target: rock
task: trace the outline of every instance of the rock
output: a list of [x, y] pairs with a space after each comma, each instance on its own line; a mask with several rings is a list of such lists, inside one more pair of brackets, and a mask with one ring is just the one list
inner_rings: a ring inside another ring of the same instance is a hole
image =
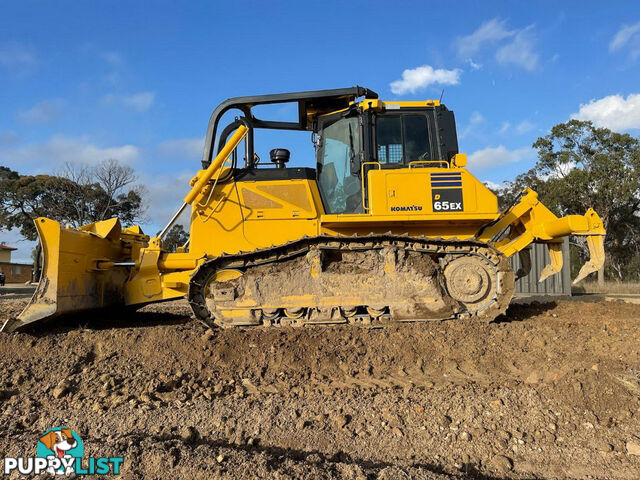
[[498, 472], [505, 473], [512, 470], [513, 466], [513, 462], [512, 459], [503, 455], [497, 455], [492, 458], [490, 463], [491, 467]]
[[605, 453], [610, 452], [614, 450], [614, 446], [611, 444], [607, 442], [602, 442], [598, 445], [598, 449], [602, 452]]
[[65, 382], [61, 382], [52, 392], [53, 397], [57, 399], [58, 399], [64, 396], [68, 393], [69, 393], [69, 385]]
[[225, 458], [224, 455], [221, 454], [216, 457], [216, 461], [219, 463], [222, 463], [223, 462]]
[[331, 416], [331, 422], [336, 429], [340, 429], [344, 427], [349, 422], [349, 418], [347, 415], [341, 414], [335, 414]]
[[626, 446], [627, 454], [629, 455], [640, 456], [640, 441], [628, 441], [626, 442]]
[[242, 384], [245, 388], [248, 394], [255, 395], [259, 393], [259, 391], [257, 387], [252, 383], [250, 379], [244, 377], [241, 381]]
[[214, 336], [214, 334], [213, 330], [209, 329], [207, 329], [205, 333], [202, 336], [202, 340], [206, 342], [210, 341]]
[[396, 427], [395, 426], [392, 430], [392, 433], [397, 436], [400, 437], [401, 437], [404, 435], [402, 430], [400, 428]]
[[140, 396], [141, 401], [145, 403], [151, 403], [156, 399], [149, 394], [150, 393], [144, 392], [143, 392]]
[[302, 418], [301, 418], [297, 420], [295, 427], [298, 431], [302, 430], [308, 426], [309, 424], [309, 422]]
[[376, 478], [378, 480], [390, 480], [405, 479], [410, 477], [404, 470], [399, 467], [393, 466], [389, 466], [380, 470]]
[[470, 433], [465, 431], [462, 431], [460, 435], [460, 439], [464, 441], [468, 441], [471, 440], [472, 437]]
[[439, 425], [443, 427], [447, 428], [451, 425], [452, 421], [452, 420], [449, 416], [445, 415], [441, 415], [436, 420], [438, 424]]
[[246, 434], [244, 430], [238, 430], [235, 436], [234, 443], [238, 445], [241, 445], [246, 443]]
[[533, 371], [526, 377], [525, 382], [525, 383], [529, 384], [533, 384], [538, 383], [539, 379], [540, 380], [539, 376], [537, 372]]
[[192, 426], [188, 426], [180, 428], [179, 434], [180, 438], [186, 443], [191, 443], [197, 440], [199, 436], [198, 431]]

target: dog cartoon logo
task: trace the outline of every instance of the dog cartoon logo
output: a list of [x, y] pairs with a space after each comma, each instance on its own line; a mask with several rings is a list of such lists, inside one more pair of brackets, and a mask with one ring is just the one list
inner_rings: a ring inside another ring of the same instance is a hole
[[75, 473], [75, 459], [84, 457], [84, 447], [79, 435], [69, 428], [62, 428], [58, 427], [49, 430], [41, 436], [37, 445], [37, 457], [49, 459], [53, 457], [61, 462], [49, 462], [49, 466], [53, 463], [61, 466], [57, 469], [51, 465], [46, 472], [55, 475], [63, 475], [68, 476]]

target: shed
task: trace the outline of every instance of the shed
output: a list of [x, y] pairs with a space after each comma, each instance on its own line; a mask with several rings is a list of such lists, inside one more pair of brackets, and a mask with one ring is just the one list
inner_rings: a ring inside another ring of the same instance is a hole
[[[530, 255], [531, 257], [531, 271], [528, 275], [516, 281], [515, 296], [543, 295], [571, 295], [570, 261], [569, 246], [569, 239], [565, 238], [562, 246], [563, 258], [563, 267], [561, 272], [548, 278], [543, 283], [538, 283], [538, 279], [543, 269], [550, 262], [547, 246], [543, 244], [533, 244]], [[520, 267], [520, 261], [517, 254], [510, 258], [514, 271], [518, 271]]]

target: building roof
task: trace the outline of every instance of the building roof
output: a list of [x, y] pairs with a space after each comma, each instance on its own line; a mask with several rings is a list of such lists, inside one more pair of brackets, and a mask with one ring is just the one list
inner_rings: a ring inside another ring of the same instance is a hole
[[14, 247], [11, 247], [7, 245], [0, 243], [0, 250], [5, 250], [14, 251], [18, 249]]

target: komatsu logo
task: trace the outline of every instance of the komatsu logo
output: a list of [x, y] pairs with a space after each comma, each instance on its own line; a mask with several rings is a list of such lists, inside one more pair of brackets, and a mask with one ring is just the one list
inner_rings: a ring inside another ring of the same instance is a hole
[[410, 205], [408, 206], [400, 206], [392, 207], [389, 209], [393, 212], [397, 212], [416, 211], [422, 211], [423, 207], [422, 206], [414, 205]]

